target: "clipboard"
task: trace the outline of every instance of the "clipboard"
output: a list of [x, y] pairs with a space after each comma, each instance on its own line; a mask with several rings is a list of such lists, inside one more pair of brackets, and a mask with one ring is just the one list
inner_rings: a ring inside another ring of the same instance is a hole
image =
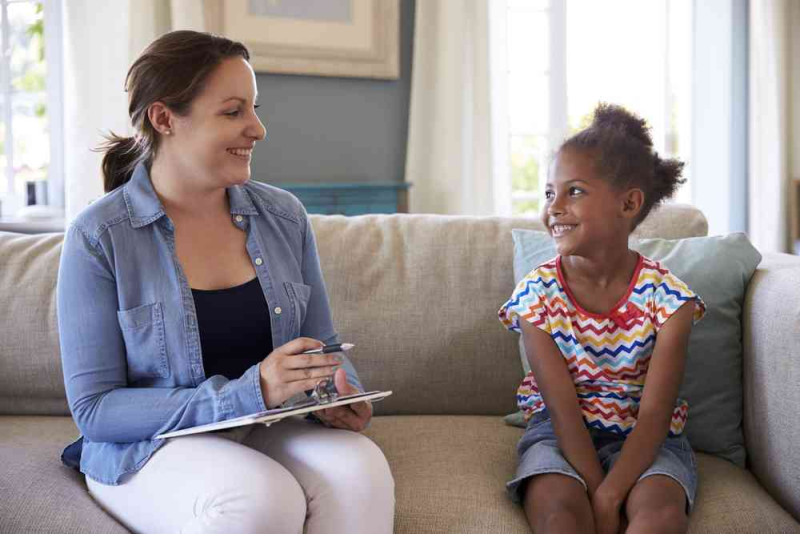
[[165, 433], [156, 436], [155, 439], [165, 439], [225, 429], [259, 423], [269, 426], [274, 423], [291, 416], [307, 414], [316, 411], [366, 401], [379, 401], [392, 394], [392, 391], [372, 391], [353, 395], [339, 396], [318, 386], [307, 400], [288, 407], [278, 408], [255, 413], [223, 421], [188, 428]]

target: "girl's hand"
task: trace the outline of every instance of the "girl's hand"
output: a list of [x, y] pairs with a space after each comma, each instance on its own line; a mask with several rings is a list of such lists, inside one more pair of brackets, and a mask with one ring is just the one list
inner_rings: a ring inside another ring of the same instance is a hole
[[[326, 426], [360, 432], [366, 428], [372, 416], [373, 411], [371, 403], [365, 401], [342, 406], [320, 410], [314, 413]], [[346, 375], [344, 369], [340, 369], [334, 374], [334, 379], [337, 391], [342, 396], [361, 393], [346, 381]]]
[[594, 517], [595, 530], [597, 534], [618, 534], [620, 527], [622, 499], [612, 491], [605, 485], [601, 484], [599, 488], [595, 491], [591, 501]]
[[279, 347], [260, 363], [260, 384], [265, 405], [270, 409], [282, 404], [291, 397], [297, 394], [314, 388], [319, 381], [332, 377], [341, 361], [335, 354], [301, 355], [303, 351], [320, 348], [324, 345], [320, 341], [309, 338], [297, 338]]

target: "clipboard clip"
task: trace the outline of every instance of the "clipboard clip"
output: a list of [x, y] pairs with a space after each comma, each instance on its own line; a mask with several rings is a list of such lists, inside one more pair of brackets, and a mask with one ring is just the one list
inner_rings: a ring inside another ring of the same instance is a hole
[[318, 405], [321, 405], [333, 402], [338, 399], [339, 395], [333, 380], [329, 379], [325, 379], [316, 384], [310, 396], [315, 400]]

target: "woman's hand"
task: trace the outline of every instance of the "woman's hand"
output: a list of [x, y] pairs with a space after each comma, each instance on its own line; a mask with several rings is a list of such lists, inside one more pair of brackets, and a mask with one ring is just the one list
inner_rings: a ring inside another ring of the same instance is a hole
[[341, 361], [335, 354], [325, 354], [303, 355], [303, 351], [320, 348], [325, 345], [319, 341], [309, 338], [297, 338], [279, 347], [260, 363], [260, 378], [261, 388], [265, 405], [270, 409], [280, 405], [296, 394], [313, 389], [320, 380], [332, 377]]
[[[342, 406], [320, 410], [313, 413], [327, 426], [359, 432], [363, 431], [367, 426], [372, 416], [373, 411], [371, 403], [365, 401]], [[339, 395], [342, 396], [361, 393], [346, 381], [346, 375], [344, 369], [339, 369], [334, 376], [335, 385]]]

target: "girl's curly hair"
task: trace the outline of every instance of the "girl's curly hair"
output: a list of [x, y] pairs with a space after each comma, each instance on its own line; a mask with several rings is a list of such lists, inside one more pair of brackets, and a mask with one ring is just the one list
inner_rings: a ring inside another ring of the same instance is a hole
[[598, 175], [620, 189], [635, 187], [641, 189], [644, 194], [644, 202], [641, 210], [634, 222], [634, 228], [645, 219], [653, 207], [674, 195], [680, 185], [686, 182], [682, 177], [684, 163], [676, 159], [662, 159], [654, 150], [649, 126], [644, 119], [618, 105], [602, 103], [595, 108], [593, 120], [589, 127], [575, 134], [562, 144], [558, 152], [570, 149], [575, 149], [593, 154]]

